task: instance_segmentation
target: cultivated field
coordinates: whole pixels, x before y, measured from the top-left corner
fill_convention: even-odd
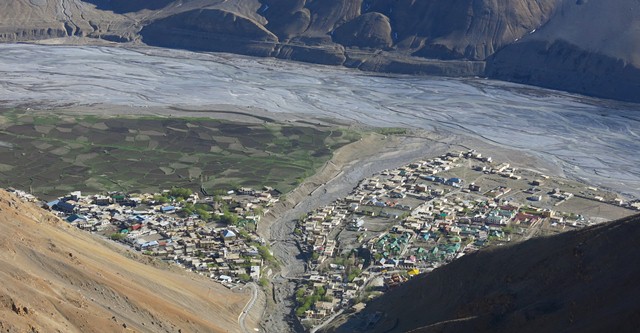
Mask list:
[[[4,112],[0,118],[0,186],[25,189],[44,197],[53,197],[74,190],[103,191],[107,190],[134,191],[155,190],[174,186],[189,187],[195,190],[202,188],[208,192],[233,186],[261,187],[266,184],[286,193],[329,159],[334,149],[360,138],[357,133],[328,126],[279,124],[273,122],[253,123],[235,122],[205,118],[114,117],[38,114],[27,111],[13,110]]]

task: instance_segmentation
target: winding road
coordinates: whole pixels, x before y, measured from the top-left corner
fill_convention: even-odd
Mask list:
[[[249,283],[245,285],[249,287],[250,287],[252,291],[252,296],[248,303],[245,306],[238,318],[238,322],[240,326],[243,333],[247,333],[251,332],[246,328],[245,320],[247,315],[256,302],[258,295],[258,288],[256,284],[252,282]]]

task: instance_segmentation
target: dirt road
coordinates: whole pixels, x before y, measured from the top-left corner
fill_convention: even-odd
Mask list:
[[[241,313],[238,318],[238,322],[243,333],[247,333],[251,331],[246,328],[245,320],[247,316],[247,315],[255,303],[258,297],[258,288],[256,284],[252,282],[245,285],[247,286],[251,289],[252,295],[251,299],[248,302]]]

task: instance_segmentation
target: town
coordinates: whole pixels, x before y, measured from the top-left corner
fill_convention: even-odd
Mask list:
[[[537,171],[512,167],[472,150],[465,152],[451,152],[435,158],[422,160],[366,178],[348,195],[299,218],[293,234],[307,258],[307,273],[303,276],[287,276],[299,284],[295,292],[295,313],[307,328],[316,327],[349,308],[360,309],[366,301],[396,287],[416,275],[433,270],[464,255],[488,246],[498,246],[542,235],[547,235],[627,216],[640,209],[640,200],[626,200],[613,193],[574,181],[545,175]],[[278,268],[278,263],[269,248],[268,242],[257,234],[257,226],[261,219],[280,198],[282,194],[269,186],[258,190],[245,187],[202,196],[188,189],[174,188],[151,194],[119,193],[83,195],[77,191],[42,205],[78,228],[117,241],[144,254],[182,267],[208,277],[230,288],[254,281],[265,287],[269,284],[264,267]],[[38,202],[37,198],[23,191],[9,189],[26,201]]]
[[[457,258],[485,247],[525,240],[536,235],[546,235],[632,214],[632,210],[640,210],[640,201],[626,201],[615,194],[569,180],[550,177],[536,171],[515,168],[506,163],[493,162],[492,158],[472,150],[465,152],[451,152],[433,159],[417,161],[393,170],[388,170],[361,181],[351,194],[329,205],[309,213],[299,220],[295,232],[307,255],[308,274],[304,276],[296,292],[296,314],[309,329],[351,306],[359,307],[363,302],[401,284],[417,274],[430,271]]]
[[[261,218],[278,199],[280,192],[267,187],[259,191],[248,188],[242,188],[202,198],[188,189],[176,188],[153,194],[125,194],[116,192],[105,195],[83,195],[79,190],[43,205],[77,228],[98,234],[126,245],[146,255],[177,264],[185,268],[207,276],[231,288],[250,281],[266,284],[266,279],[261,279],[263,267],[270,262],[275,267],[275,260],[264,240],[254,232]],[[35,197],[22,191],[12,190],[27,201],[37,201]]]

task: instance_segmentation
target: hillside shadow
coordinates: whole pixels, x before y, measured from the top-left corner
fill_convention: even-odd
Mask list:
[[[84,2],[89,3],[95,5],[97,9],[108,11],[112,11],[119,14],[135,12],[146,9],[149,10],[157,10],[162,8],[174,1],[172,0],[155,0],[151,1],[145,0],[81,0]]]

